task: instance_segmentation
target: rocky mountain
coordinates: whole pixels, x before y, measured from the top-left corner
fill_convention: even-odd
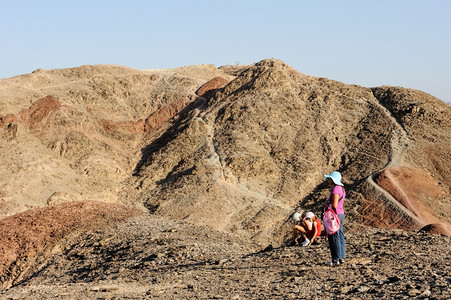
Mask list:
[[[117,194],[122,190],[121,182],[131,175],[140,158],[140,151],[154,134],[158,134],[159,126],[170,119],[189,103],[195,100],[192,91],[209,79],[222,73],[212,66],[183,67],[175,71],[168,70],[140,71],[118,66],[83,66],[79,68],[47,71],[37,70],[31,74],[0,80],[0,120],[2,141],[0,163],[2,167],[0,186],[3,192],[1,215],[6,216],[28,209],[72,201],[94,200],[109,202],[118,202]],[[224,78],[231,78],[224,73]]]
[[[29,242],[29,229],[9,234],[22,213],[27,213],[27,227],[37,226],[33,218],[58,211],[84,215],[86,203],[103,203],[99,211],[88,213],[86,219],[71,219],[63,229],[29,245],[34,252],[11,258],[0,273],[3,288],[19,282],[49,262],[48,271],[54,266],[49,259],[54,254],[70,256],[72,244],[82,252],[90,247],[83,241],[93,228],[117,224],[140,212],[163,222],[180,222],[196,228],[191,235],[219,235],[211,244],[224,246],[223,239],[235,240],[236,247],[226,248],[237,256],[263,249],[267,246],[282,247],[289,237],[292,226],[290,216],[294,211],[311,210],[319,215],[329,192],[322,175],[339,169],[347,190],[345,230],[357,234],[363,226],[413,231],[421,229],[426,232],[451,235],[451,106],[421,91],[389,86],[368,88],[303,74],[279,60],[269,59],[247,66],[222,66],[204,65],[158,70],[139,70],[113,65],[84,66],[70,69],[37,70],[33,73],[0,80],[0,216],[4,218],[0,239],[7,245],[13,241],[17,246]],[[93,226],[86,226],[71,235],[72,224],[84,224],[100,213],[106,221]],[[38,227],[53,233],[55,224],[66,224],[63,219],[44,218],[48,223]],[[92,283],[99,269],[84,267]],[[109,211],[118,211],[122,217],[108,218]],[[180,235],[184,248],[193,241]],[[119,251],[120,247],[102,255],[103,259]],[[0,258],[10,255],[5,245]],[[214,260],[223,253],[212,249]],[[81,277],[74,277],[66,282],[80,282]],[[147,252],[140,247],[144,259]],[[28,211],[39,208],[36,214]],[[103,264],[97,257],[96,264]]]
[[[170,130],[146,148],[143,162],[129,186],[135,190],[126,193],[145,205],[151,212],[178,219],[182,219],[245,236],[259,243],[277,240],[281,243],[285,236],[287,219],[294,209],[312,209],[319,214],[328,193],[323,174],[340,169],[350,190],[348,203],[351,218],[362,223],[395,228],[418,229],[431,223],[440,223],[437,227],[447,227],[449,221],[450,173],[449,164],[450,146],[450,107],[441,101],[421,92],[392,87],[368,88],[353,86],[322,78],[314,78],[300,73],[278,60],[265,60],[248,68],[222,89],[216,91],[207,101],[174,122]],[[406,201],[425,203],[431,219],[411,211]],[[384,171],[393,174],[389,179],[380,174]],[[399,194],[409,193],[404,201]],[[402,180],[407,174],[410,180]],[[384,182],[393,182],[390,187]],[[373,182],[377,176],[379,184]]]

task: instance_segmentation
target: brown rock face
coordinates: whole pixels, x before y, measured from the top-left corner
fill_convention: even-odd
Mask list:
[[[231,81],[218,76],[212,79],[201,86],[196,92],[197,95],[206,99],[210,98],[213,93],[223,87]]]
[[[28,124],[31,130],[36,127],[38,123],[42,122],[44,118],[46,118],[50,113],[58,110],[61,108],[61,104],[52,96],[47,96],[47,97],[40,99],[34,103],[29,109],[21,110],[20,115],[21,119]]]
[[[380,216],[360,217],[370,203],[380,203],[380,214],[386,215],[384,226],[408,228],[419,228],[416,220],[403,218],[407,211],[399,204],[372,199],[373,194],[366,185],[366,179],[387,167],[401,165],[406,161],[419,168],[432,166],[430,158],[421,145],[432,145],[437,142],[446,143],[449,139],[448,105],[421,92],[385,88],[393,92],[390,97],[400,97],[400,101],[418,102],[426,112],[429,106],[443,106],[443,110],[433,114],[443,124],[433,132],[437,140],[423,139],[429,127],[416,125],[418,121],[409,117],[410,111],[394,113],[395,109],[381,92],[383,88],[374,93],[369,89],[346,85],[326,79],[306,76],[277,60],[266,60],[251,66],[221,90],[217,91],[197,118],[175,129],[176,134],[157,150],[150,154],[140,172],[140,197],[153,212],[176,218],[185,219],[248,236],[257,242],[282,239],[286,230],[286,218],[296,209],[312,209],[318,214],[329,192],[323,184],[323,174],[335,170],[342,171],[349,197],[346,203],[350,219],[376,225],[381,225]],[[410,159],[410,148],[419,149],[414,161]],[[437,202],[430,201],[426,204],[439,211]],[[437,218],[449,215],[449,206]],[[408,126],[417,129],[411,136]],[[375,182],[369,184],[376,189],[380,189]],[[448,182],[445,176],[440,182]],[[439,173],[433,168],[431,174]],[[389,215],[397,215],[393,220]],[[441,154],[438,159],[443,162]]]
[[[9,114],[5,116],[0,116],[0,126],[9,125],[13,123],[18,121],[17,117],[16,116],[12,114]]]
[[[450,224],[442,223],[436,223],[434,224],[429,224],[420,229],[422,231],[434,234],[439,234],[444,235],[451,236],[451,228]]]
[[[2,289],[7,288],[19,282],[31,274],[52,255],[61,251],[70,241],[63,239],[72,239],[83,233],[100,227],[111,226],[139,213],[118,205],[96,202],[77,202],[62,204],[54,207],[24,212],[0,220],[0,280]]]
[[[168,121],[179,113],[186,105],[187,100],[183,99],[174,102],[153,113],[145,120],[144,125],[144,132],[151,133],[162,124]]]
[[[131,176],[139,163],[141,150],[168,128],[165,124],[196,100],[195,89],[214,77],[232,78],[211,66],[205,65],[168,70],[156,70],[142,71],[116,66],[84,66],[70,69],[41,71],[0,81],[0,136],[2,140],[0,144],[0,156],[1,174],[4,179],[0,188],[4,193],[1,204],[0,216],[6,216],[32,208],[76,200],[83,201],[90,200],[118,202],[117,194],[122,188],[122,182]]]
[[[392,208],[391,210],[386,202],[382,201],[370,196],[366,203],[361,211],[364,216],[366,222],[374,226],[393,228],[401,228],[409,230],[419,229],[427,224],[436,223],[443,223],[443,226],[438,226],[440,233],[451,235],[451,232],[446,231],[448,219],[443,214],[443,207],[438,207],[442,203],[446,203],[447,198],[446,193],[436,181],[431,176],[426,170],[416,170],[405,167],[392,167],[384,170],[380,173],[376,175],[374,181],[394,198],[395,203],[391,204]],[[438,218],[441,217],[442,221]]]
[[[438,221],[430,207],[422,203],[421,199],[437,200],[439,197],[444,195],[444,191],[439,186],[431,177],[421,173],[419,171],[404,167],[394,167],[382,171],[375,179],[376,183],[389,193],[405,207],[426,223],[434,223]]]
[[[436,215],[432,208],[436,208],[436,204],[446,200],[446,193],[426,170],[416,170],[405,167],[395,167],[384,170],[375,177],[375,182],[392,196],[394,197],[399,204],[413,214],[415,218],[404,217],[398,220],[393,216],[393,210],[385,210],[385,214],[379,219],[385,219],[377,225],[377,219],[373,220],[373,225],[393,228],[418,229],[428,224],[440,223],[440,219]],[[447,226],[445,216],[443,226],[432,226],[435,228],[441,228],[430,231],[439,231],[444,234],[451,235],[451,233],[444,230]],[[437,211],[438,215],[443,215],[441,211]],[[389,220],[394,224],[389,224]]]

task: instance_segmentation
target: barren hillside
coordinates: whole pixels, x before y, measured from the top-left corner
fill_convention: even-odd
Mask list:
[[[30,74],[0,80],[0,133],[2,141],[0,148],[2,154],[0,158],[1,172],[0,186],[3,193],[0,215],[6,216],[28,209],[77,200],[92,200],[118,203],[117,194],[123,189],[121,182],[131,176],[140,158],[140,151],[157,131],[159,127],[196,99],[194,90],[206,81],[216,76],[230,77],[210,65],[204,65],[168,70],[158,70],[140,71],[118,66],[84,66],[72,69],[52,70],[38,70]]]
[[[386,168],[401,166],[422,176],[411,176],[412,183],[427,176],[430,186],[424,183],[424,189],[434,186],[439,192],[424,198],[422,189],[408,195],[412,200],[427,204],[432,214],[449,223],[450,172],[449,168],[451,108],[446,104],[422,92],[386,87],[371,89],[304,75],[278,60],[265,60],[247,68],[235,79],[212,95],[205,105],[173,122],[169,134],[164,134],[146,149],[143,164],[129,185],[134,190],[127,195],[146,205],[151,212],[210,226],[247,237],[262,244],[276,240],[280,243],[285,238],[287,217],[296,209],[312,209],[318,213],[323,205],[329,189],[324,184],[323,174],[339,169],[350,191],[347,203],[351,218],[366,223],[411,229],[418,229],[429,223],[405,207],[392,191],[384,191],[371,179]],[[384,216],[376,214],[381,212],[375,207],[384,207]],[[397,100],[398,109],[386,97]],[[391,224],[384,224],[383,220],[391,220]]]
[[[119,255],[127,235],[135,234],[138,241],[157,232],[172,232],[158,227],[158,220],[170,227],[194,226],[187,233],[177,236],[184,251],[191,251],[196,269],[208,259],[219,259],[228,252],[240,262],[247,262],[246,253],[254,253],[270,244],[281,249],[276,255],[298,255],[283,249],[292,227],[290,216],[294,211],[309,210],[319,214],[329,193],[322,174],[340,170],[347,190],[345,228],[357,237],[362,225],[413,231],[423,228],[425,232],[451,235],[451,106],[421,91],[389,86],[368,88],[305,75],[276,59],[269,59],[247,66],[222,66],[203,65],[159,70],[136,70],[122,66],[102,65],[55,70],[37,70],[33,73],[0,80],[0,216],[5,218],[0,238],[6,241],[16,240],[15,247],[30,245],[29,250],[14,258],[0,255],[12,269],[2,271],[2,286],[7,287],[27,277],[48,262],[47,266],[31,282],[52,281],[52,273],[64,279],[63,284],[95,283],[101,272],[98,266],[107,264],[112,256]],[[128,230],[101,234],[117,235],[117,244],[106,253],[87,242],[93,238],[71,229],[72,224],[84,224],[83,219],[53,219],[51,214],[87,214],[88,219],[100,216],[106,220],[87,227],[83,232],[124,221],[138,212],[133,207],[152,217],[138,220],[140,226],[124,225]],[[142,244],[136,255],[143,260],[132,266],[113,263],[107,268],[111,273],[137,274],[150,262],[158,264],[162,257],[148,252]],[[9,229],[11,220],[21,220],[25,212],[30,226],[36,226],[32,216],[42,218],[42,239]],[[93,253],[99,254],[89,266],[72,266],[79,269],[70,278],[59,261],[88,258]],[[176,259],[176,249],[170,247],[164,235],[159,250],[171,266],[188,262]],[[209,245],[191,240],[205,235],[214,237]],[[417,242],[420,237],[412,233],[405,239],[407,244]],[[109,219],[107,214],[120,210],[120,217]],[[71,239],[73,232],[78,232],[81,241]],[[437,245],[446,243],[447,238],[439,237]],[[133,256],[133,249],[123,255],[128,259]],[[203,268],[192,272],[205,275]],[[127,276],[116,277],[122,284]],[[50,263],[53,253],[58,258]],[[89,211],[90,203],[97,208]],[[110,238],[98,235],[99,240]],[[107,280],[116,280],[107,274]]]

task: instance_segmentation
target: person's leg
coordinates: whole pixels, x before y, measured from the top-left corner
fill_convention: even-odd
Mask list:
[[[295,225],[293,228],[293,241],[296,242],[297,242],[297,240],[299,236],[299,234],[303,234],[305,233],[305,229],[301,226],[299,225]]]
[[[293,241],[294,242],[298,241],[297,240],[298,234],[298,229],[297,231],[296,226],[294,226],[293,229],[292,233]]]
[[[332,235],[328,235],[329,248],[330,248],[332,260],[333,262],[337,262],[339,258],[339,252],[338,254],[339,249],[338,244],[338,232]]]
[[[346,251],[345,238],[343,230],[344,215],[343,214],[339,214],[338,216],[340,220],[340,228],[338,232],[338,257],[339,259],[343,259],[346,258]]]

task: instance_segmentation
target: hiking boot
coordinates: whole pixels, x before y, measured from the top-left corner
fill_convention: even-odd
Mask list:
[[[344,264],[345,263],[345,259],[340,259],[338,260],[339,264]]]
[[[334,261],[330,261],[326,263],[326,265],[332,267],[340,265],[340,264],[339,260],[332,260]]]
[[[308,246],[310,242],[310,240],[309,239],[305,239],[303,243],[300,245],[303,247]]]

